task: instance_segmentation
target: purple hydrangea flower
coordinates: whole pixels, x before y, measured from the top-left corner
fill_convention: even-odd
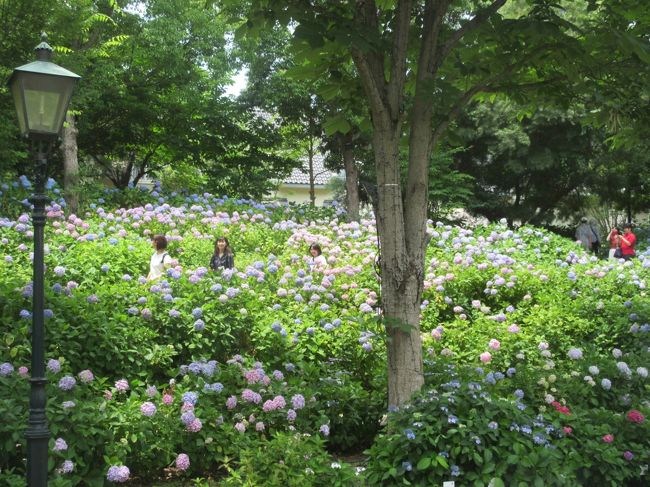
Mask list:
[[[304,396],[300,394],[297,394],[292,397],[291,401],[294,409],[298,410],[304,408],[305,406],[305,401]]]
[[[182,395],[182,399],[183,403],[188,403],[192,405],[196,404],[198,400],[198,392],[189,391],[187,392],[186,392]]]
[[[182,471],[184,471],[188,469],[190,465],[190,460],[188,455],[184,453],[180,453],[177,457],[175,461],[176,468]]]
[[[82,383],[88,383],[93,381],[94,380],[94,376],[92,372],[87,369],[82,371],[77,375]]]
[[[146,401],[142,404],[140,408],[142,414],[147,417],[151,417],[156,413],[157,409],[155,405],[151,402]]]
[[[196,433],[200,431],[202,428],[202,423],[200,419],[196,418],[186,426],[186,430],[192,432]]]
[[[107,476],[107,480],[117,483],[121,483],[125,482],[129,480],[130,472],[129,468],[125,466],[112,466],[108,469]]]
[[[61,369],[61,365],[59,361],[55,359],[50,359],[47,364],[47,368],[50,372],[54,373],[58,373]]]
[[[567,354],[570,359],[576,360],[580,359],[584,356],[581,350],[576,348],[573,348],[569,350]]]
[[[59,380],[58,386],[61,390],[68,391],[72,389],[76,386],[76,380],[74,377],[70,376],[65,376]]]
[[[69,448],[65,440],[61,438],[56,438],[54,446],[52,450],[56,452],[65,451]]]
[[[11,374],[14,370],[14,369],[13,365],[7,362],[0,364],[0,376],[7,376]]]
[[[180,419],[186,426],[190,424],[196,418],[194,412],[192,411],[187,411],[182,414]]]
[[[70,460],[65,460],[56,471],[60,474],[65,474],[73,472],[74,468],[74,463]]]

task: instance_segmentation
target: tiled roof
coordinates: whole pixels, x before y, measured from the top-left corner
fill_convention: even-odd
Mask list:
[[[316,153],[313,158],[314,182],[315,186],[324,186],[329,182],[331,178],[335,177],[336,173],[325,168],[323,155]],[[294,168],[292,173],[282,182],[286,184],[300,184],[309,185],[309,164],[307,158],[302,158],[302,168]]]

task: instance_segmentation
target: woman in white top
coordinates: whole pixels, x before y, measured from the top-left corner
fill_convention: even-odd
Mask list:
[[[147,280],[151,281],[156,280],[163,276],[167,268],[171,267],[172,263],[172,259],[166,251],[167,243],[167,239],[162,235],[155,235],[152,239],[152,246],[155,250],[150,260],[150,269]]]
[[[309,249],[311,257],[308,262],[311,271],[321,271],[327,268],[327,262],[326,258],[322,255],[322,251],[319,244],[312,244]]]

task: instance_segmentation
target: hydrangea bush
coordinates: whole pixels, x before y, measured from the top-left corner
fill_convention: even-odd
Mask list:
[[[426,388],[410,407],[385,417],[385,345],[382,331],[376,230],[372,219],[348,224],[337,207],[317,211],[206,195],[163,194],[160,190],[99,191],[79,215],[67,214],[56,184],[52,182],[46,239],[46,301],[48,412],[51,431],[52,485],[119,483],[148,478],[227,472],[232,481],[269,477],[302,479],[299,483],[318,486],[316,478],[372,485],[439,482],[444,479],[479,485],[536,481],[542,485],[593,485],[594,480],[642,482],[648,463],[648,363],[650,340],[650,304],[647,297],[650,255],[640,247],[638,258],[630,262],[604,261],[584,254],[576,244],[537,228],[509,229],[502,223],[470,230],[430,221],[421,325],[428,372]],[[32,282],[28,179],[3,184],[0,198],[0,392],[0,481],[24,472],[24,427],[27,418]],[[174,263],[162,280],[146,282],[152,234],[166,234]],[[216,236],[227,235],[234,249],[236,269],[215,273],[206,269]],[[266,447],[279,452],[283,443],[313,451],[318,460],[281,462],[271,454],[255,469]],[[369,449],[367,469],[353,470],[328,456],[323,447],[339,453]],[[315,241],[321,245],[329,264],[325,272],[309,272],[306,249]]]

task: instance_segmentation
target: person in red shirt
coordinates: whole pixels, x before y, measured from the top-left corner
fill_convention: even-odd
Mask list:
[[[634,248],[636,241],[636,236],[632,232],[632,223],[627,223],[624,227],[624,231],[623,235],[620,235],[619,238],[620,245],[622,252],[622,259],[629,260],[635,256]]]

